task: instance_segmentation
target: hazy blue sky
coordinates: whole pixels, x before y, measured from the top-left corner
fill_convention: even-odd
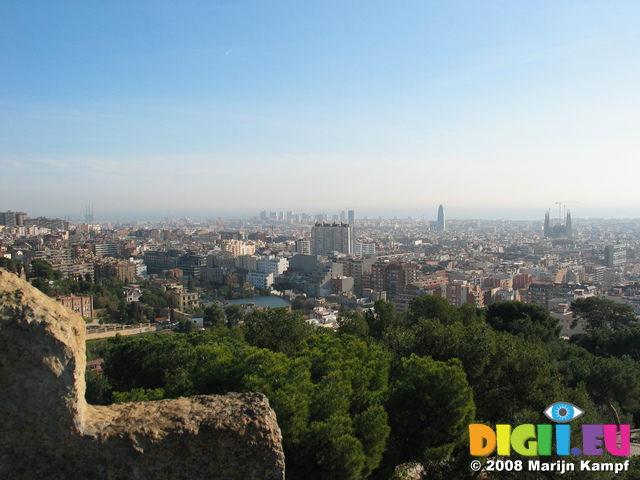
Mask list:
[[[86,204],[92,204],[99,219],[177,216],[200,218],[257,214],[262,209],[331,214],[353,207],[359,216],[413,215],[433,219],[441,202],[450,218],[543,218],[545,209],[557,213],[556,201],[569,202],[574,217],[640,217],[640,3],[636,1],[386,1],[0,1],[0,210],[22,210],[32,215],[83,217]]]

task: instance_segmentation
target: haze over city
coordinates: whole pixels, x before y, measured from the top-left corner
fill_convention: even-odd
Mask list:
[[[640,110],[640,34],[638,24],[640,5],[636,1],[328,2],[60,2],[4,2],[0,25],[0,160],[0,212],[11,209],[53,217],[83,218],[86,205],[93,205],[98,219],[254,217],[262,210],[334,214],[352,207],[360,216],[411,216],[435,220],[438,204],[444,204],[449,218],[541,219],[547,210],[558,216],[556,201],[566,202],[575,217],[639,217],[637,186]]]

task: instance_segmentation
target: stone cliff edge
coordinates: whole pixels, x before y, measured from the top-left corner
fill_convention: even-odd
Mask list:
[[[11,273],[0,269],[0,478],[25,479],[180,479],[229,479],[284,480],[284,458],[281,433],[274,413],[264,395],[256,393],[199,396],[151,402],[98,406],[88,405],[85,400],[85,324],[82,318]]]

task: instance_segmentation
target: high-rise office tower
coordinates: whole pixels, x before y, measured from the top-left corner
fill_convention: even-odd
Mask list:
[[[349,225],[354,226],[355,224],[355,211],[353,210],[348,210],[348,221]]]
[[[446,228],[445,221],[445,215],[443,205],[439,205],[437,217],[437,231],[444,232]]]
[[[616,245],[607,245],[605,248],[605,266],[612,268],[624,267],[626,263],[626,248],[627,248],[625,244],[620,244]]]
[[[86,206],[85,219],[85,223],[90,224],[95,223],[95,217],[93,209],[93,205],[89,206],[89,205]]]

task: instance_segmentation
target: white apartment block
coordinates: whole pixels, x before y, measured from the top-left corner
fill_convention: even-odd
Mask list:
[[[246,281],[255,287],[264,289],[269,288],[274,284],[274,277],[273,273],[266,273],[260,272],[252,271],[247,274]]]
[[[270,256],[265,256],[257,260],[256,270],[261,273],[272,273],[274,276],[274,278],[284,273],[289,267],[289,263],[287,259],[278,257]]]
[[[353,253],[357,256],[361,257],[367,255],[376,255],[376,250],[375,243],[371,243],[355,242],[354,251]]]

